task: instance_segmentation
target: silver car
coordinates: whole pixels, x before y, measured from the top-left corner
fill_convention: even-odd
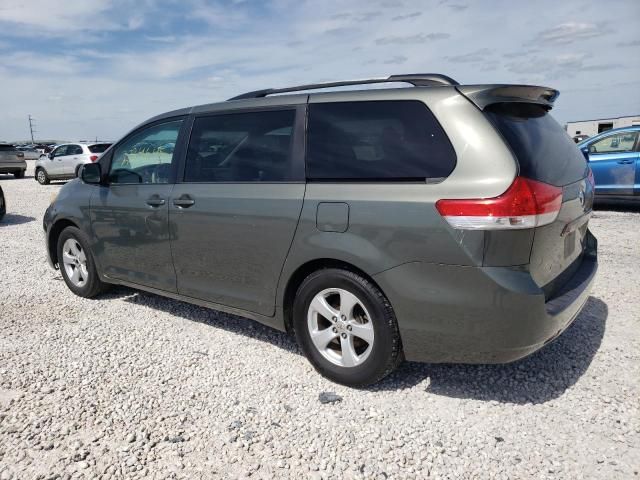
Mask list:
[[[77,177],[80,167],[85,164],[94,162],[98,160],[103,152],[112,144],[109,143],[71,143],[59,145],[49,154],[41,157],[36,161],[35,170],[35,177],[38,182],[43,185],[49,184],[50,180],[60,180],[71,179]]]
[[[18,150],[14,145],[8,144],[0,144],[0,174],[7,173],[13,174],[15,178],[22,178],[24,177],[27,166],[26,162],[24,158],[24,153]]]

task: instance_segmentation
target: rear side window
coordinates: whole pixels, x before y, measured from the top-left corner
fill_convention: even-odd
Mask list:
[[[110,146],[112,144],[106,143],[105,144],[101,144],[89,145],[88,148],[91,153],[102,153],[107,150]]]
[[[313,104],[309,106],[307,165],[307,177],[311,180],[414,180],[437,179],[447,177],[454,169],[456,162],[455,152],[446,134],[426,105],[418,101],[365,101]]]
[[[69,155],[79,155],[83,154],[82,146],[78,145],[69,145],[67,148],[66,154]]]
[[[184,182],[276,182],[293,180],[293,171],[291,145],[296,110],[283,110],[224,114],[195,118],[190,139],[185,170]]]
[[[488,106],[485,110],[487,115],[506,141],[517,158],[522,176],[556,186],[563,186],[583,179],[587,174],[587,164],[585,158],[565,131],[551,116],[543,107],[534,104],[520,103],[502,103]]]
[[[16,149],[16,147],[12,145],[4,144],[5,145],[0,145],[0,151],[15,151]]]

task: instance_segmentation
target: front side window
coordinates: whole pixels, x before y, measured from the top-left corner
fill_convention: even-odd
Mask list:
[[[145,128],[129,137],[114,150],[109,177],[110,183],[121,184],[160,184],[169,182],[175,145],[182,123],[182,119],[161,124]]]
[[[364,101],[311,104],[309,110],[307,161],[307,177],[312,180],[421,180],[447,177],[455,167],[456,155],[446,134],[426,105],[418,101]]]
[[[295,115],[295,110],[283,110],[224,114],[195,118],[188,149],[184,182],[272,182],[289,181],[293,179],[291,145]]]
[[[64,145],[59,147],[54,150],[53,155],[54,157],[58,157],[67,155],[68,147],[70,146],[66,145]]]
[[[589,149],[589,154],[607,154],[632,152],[638,138],[638,132],[621,132],[605,137],[590,144]]]

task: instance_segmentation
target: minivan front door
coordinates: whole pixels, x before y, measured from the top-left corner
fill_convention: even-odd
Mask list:
[[[303,133],[304,109],[297,116],[295,108],[290,109],[220,114],[195,118],[186,158],[184,181],[175,185],[169,203],[169,215],[173,257],[177,276],[178,292],[183,295],[268,316],[274,315],[277,284],[299,220],[305,190]]]
[[[168,204],[175,178],[174,149],[167,150],[165,144],[177,142],[182,123],[181,119],[145,127],[134,133],[114,148],[112,155],[100,165],[110,163],[108,185],[101,186],[91,200],[92,227],[96,240],[94,251],[104,274],[114,279],[171,292],[176,292],[176,278],[171,256],[171,248],[168,227]]]

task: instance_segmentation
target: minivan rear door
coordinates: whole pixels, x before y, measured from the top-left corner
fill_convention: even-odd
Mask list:
[[[507,102],[487,105],[485,113],[510,147],[519,164],[519,176],[562,188],[563,195],[561,208],[555,221],[534,230],[529,269],[539,287],[554,289],[562,287],[553,281],[570,267],[577,268],[586,244],[588,222],[593,203],[594,190],[588,174],[588,166],[584,157],[572,140],[542,105],[524,102]],[[552,291],[544,290],[550,296],[554,295]]]
[[[172,252],[177,278],[178,294],[267,316],[274,316],[278,281],[297,227],[305,193],[304,170],[304,105],[251,111],[210,113],[194,116],[182,180],[176,183],[169,201],[169,217]]]

